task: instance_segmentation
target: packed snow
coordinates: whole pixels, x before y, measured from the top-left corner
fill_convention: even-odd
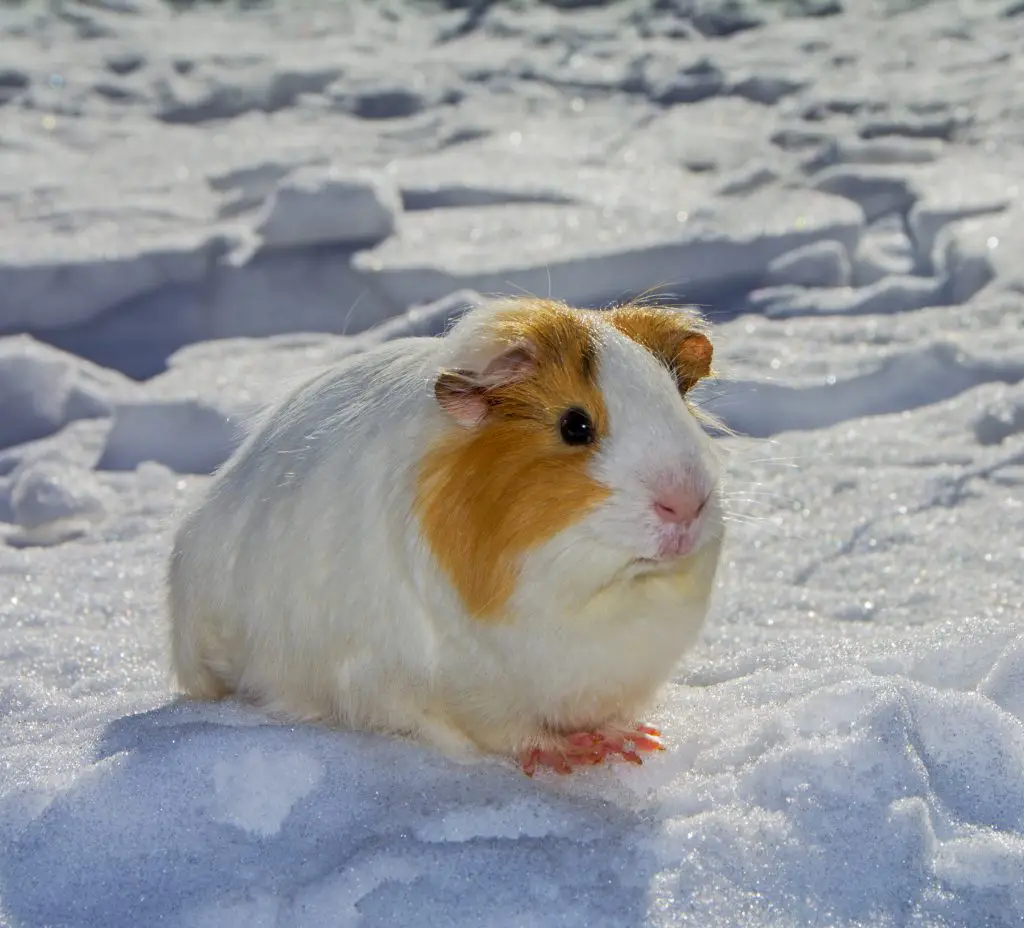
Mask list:
[[[26,0],[0,9],[0,926],[708,926],[1018,926],[1024,923],[1024,174],[1024,5],[1010,0],[671,0],[472,2],[386,0],[203,4],[154,0]],[[670,749],[646,762],[529,779],[509,763],[456,764],[401,740],[276,723],[244,705],[181,702],[169,677],[163,580],[174,521],[245,434],[252,414],[309,373],[386,338],[437,333],[485,295],[527,292],[594,306],[646,292],[700,304],[714,323],[719,380],[701,389],[701,402],[739,433],[716,438],[728,455],[731,522],[710,625],[646,720],[663,728]]]

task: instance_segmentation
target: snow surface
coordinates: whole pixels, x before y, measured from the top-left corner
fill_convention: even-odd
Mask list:
[[[1024,5],[1006,0],[753,0],[473,3],[396,0],[199,5],[143,0],[29,1],[0,8],[0,433],[0,926],[630,925],[767,926],[1018,926],[1024,923],[1024,139]],[[458,766],[401,741],[273,723],[241,706],[178,703],[168,680],[162,577],[176,515],[244,434],[248,416],[310,370],[387,337],[436,332],[481,294],[526,291],[594,304],[652,289],[702,303],[716,324],[720,380],[703,390],[704,402],[744,435],[727,438],[733,520],[710,626],[648,720],[664,728],[671,750],[646,763],[529,780],[509,765]]]

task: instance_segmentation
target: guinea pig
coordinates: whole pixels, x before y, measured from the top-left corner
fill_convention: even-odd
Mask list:
[[[663,749],[659,732],[638,720],[701,630],[709,605],[724,532],[720,469],[712,442],[687,394],[711,372],[712,346],[702,320],[691,311],[634,304],[594,311],[533,298],[496,300],[466,312],[443,336],[400,338],[348,358],[294,391],[260,423],[213,479],[203,501],[184,518],[174,538],[168,582],[173,668],[186,695],[199,699],[242,698],[278,718],[410,737],[459,761],[506,756],[531,775],[539,765],[563,772],[607,759],[640,762],[642,753]]]

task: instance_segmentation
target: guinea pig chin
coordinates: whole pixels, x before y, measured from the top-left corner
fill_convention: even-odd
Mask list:
[[[630,548],[630,565],[642,568],[667,568],[697,552],[714,532],[720,519],[720,507],[715,484],[709,480],[691,480],[686,482],[656,481],[644,485],[642,489],[630,494],[628,508],[631,530],[622,533],[620,540]]]

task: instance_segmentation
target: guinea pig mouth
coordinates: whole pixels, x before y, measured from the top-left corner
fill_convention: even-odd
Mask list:
[[[670,572],[678,569],[681,563],[685,562],[701,549],[700,538],[693,538],[678,546],[668,546],[658,555],[651,557],[646,556],[633,558],[629,563],[629,569],[635,573]]]
[[[688,555],[662,558],[653,558],[641,557],[635,558],[629,562],[626,569],[629,574],[636,576],[658,573],[668,573],[677,570],[680,563],[686,560]]]

